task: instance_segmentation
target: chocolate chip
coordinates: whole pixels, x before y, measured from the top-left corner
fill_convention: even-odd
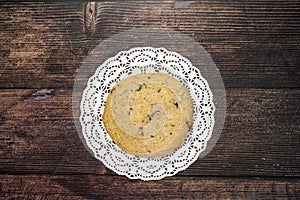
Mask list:
[[[139,83],[138,85],[138,89],[137,87],[136,91],[140,91],[142,87]]]
[[[149,137],[154,138],[154,136],[152,135]]]
[[[159,94],[161,90],[161,89],[160,87],[157,91]]]
[[[140,135],[143,136],[144,136],[143,127],[139,127],[140,132],[141,130]]]
[[[186,124],[188,127],[190,131],[192,127],[191,123],[190,125],[188,121],[186,121]]]
[[[177,109],[178,107],[178,103],[176,101],[174,104],[176,107]]]

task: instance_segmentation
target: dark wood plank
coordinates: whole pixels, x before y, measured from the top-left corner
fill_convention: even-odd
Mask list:
[[[300,129],[299,116],[300,112],[299,107],[300,89],[227,89],[227,112],[225,126],[217,144],[207,157],[200,159],[179,175],[186,176],[249,176],[300,177],[300,165],[299,136]],[[70,174],[113,174],[110,170],[106,169],[101,163],[90,155],[81,142],[73,124],[71,101],[72,90],[45,89],[41,90],[23,89],[13,90],[0,90],[0,116],[0,173],[16,174],[31,173]]]
[[[299,65],[300,43],[299,31],[300,27],[299,18],[299,1],[291,0],[274,2],[264,1],[233,1],[229,2],[221,1],[182,2],[178,1],[156,1],[103,2],[72,3],[68,2],[42,3],[38,2],[24,3],[0,3],[0,88],[71,88],[77,71],[90,50],[103,40],[115,34],[128,29],[146,26],[160,26],[177,30],[186,34],[205,47],[215,61],[220,70],[226,88],[236,88],[240,87],[255,88],[292,88],[300,86],[300,69]]]
[[[57,176],[35,175],[23,175],[19,176],[9,175],[0,175],[0,190],[1,188],[0,198],[5,199],[97,199],[126,199],[130,198],[135,199],[292,199],[298,199],[300,195],[300,184],[299,180],[265,180],[243,179],[222,179],[212,178],[208,179],[204,178],[197,179],[183,178],[169,178],[159,181],[153,181],[147,182],[130,180],[124,177],[106,176],[93,176],[89,175],[79,176]]]

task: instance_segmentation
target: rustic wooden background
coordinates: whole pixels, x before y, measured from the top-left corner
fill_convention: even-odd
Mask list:
[[[146,199],[159,198],[163,199],[186,198],[209,199],[213,198],[270,199],[300,199],[300,193],[300,108],[300,4],[298,0],[262,1],[237,1],[206,0],[200,1],[185,1],[76,2],[0,2],[0,174],[0,199],[78,199],[127,198]],[[211,55],[221,72],[227,92],[227,113],[224,129],[215,147],[208,156],[199,160],[186,170],[175,176],[159,181],[143,182],[116,175],[87,152],[76,133],[72,118],[72,88],[76,73],[91,49],[107,38],[122,31],[148,25],[157,25],[175,29],[191,37],[202,45]]]

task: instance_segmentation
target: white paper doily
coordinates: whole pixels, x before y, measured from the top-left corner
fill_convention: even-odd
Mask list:
[[[105,61],[102,65],[98,67],[95,73],[88,81],[87,86],[83,92],[82,99],[80,105],[80,121],[82,128],[82,133],[87,144],[96,158],[103,162],[108,168],[120,175],[124,175],[131,179],[154,180],[158,180],[168,176],[171,176],[185,169],[198,159],[199,154],[205,150],[207,142],[211,136],[215,122],[214,117],[215,107],[213,103],[213,95],[206,80],[200,75],[200,70],[193,66],[189,60],[175,52],[169,51],[163,48],[139,47],[120,52],[115,56]],[[168,74],[180,81],[187,87],[193,100],[194,106],[194,122],[192,127],[182,145],[174,152],[158,158],[150,158],[134,156],[120,149],[112,140],[106,130],[101,120],[106,99],[111,87],[117,82],[133,74],[151,73],[158,72]]]

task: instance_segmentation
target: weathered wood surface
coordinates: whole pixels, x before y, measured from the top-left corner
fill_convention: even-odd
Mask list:
[[[228,198],[253,199],[299,199],[300,159],[299,143],[300,139],[300,65],[300,2],[296,0],[280,1],[220,1],[154,1],[98,2],[0,2],[0,173],[0,199],[72,199],[135,198],[139,199],[164,198],[168,199],[181,198],[223,199]],[[90,155],[82,144],[73,124],[72,109],[72,88],[76,74],[82,62],[96,45],[115,34],[126,30],[144,26],[161,26],[182,32],[201,44],[211,55],[220,70],[226,88],[227,100],[227,111],[224,129],[215,147],[208,156],[200,159],[186,170],[173,177],[154,182],[133,181],[115,174]]]
[[[214,149],[207,157],[200,159],[180,175],[245,176],[292,176],[300,178],[299,124],[299,109],[300,89],[270,89],[266,90],[258,89],[227,89],[227,114],[224,129]],[[83,173],[100,174],[112,174],[102,164],[91,156],[82,144],[75,130],[72,115],[71,98],[72,90],[16,90],[0,90],[2,108],[0,114],[1,121],[0,128],[0,139],[2,148],[0,159],[0,171],[7,173],[34,173],[79,174]]]
[[[300,51],[298,46],[300,42],[299,31],[299,11],[300,3],[296,1],[284,1],[275,3],[266,1],[252,2],[203,1],[199,2],[181,2],[177,1],[155,2],[147,2],[132,1],[134,2],[62,3],[20,3],[16,4],[0,3],[0,47],[1,51],[0,70],[0,88],[42,88],[47,87],[52,88],[67,87],[71,88],[78,68],[90,50],[102,41],[115,34],[128,29],[146,26],[159,26],[173,28],[186,34],[205,47],[215,61],[221,72],[226,87],[250,87],[273,88],[299,87],[300,83],[299,57]]]
[[[289,181],[283,180],[234,179],[230,178],[227,179],[217,178],[169,178],[159,181],[144,182],[139,180],[130,180],[124,177],[108,176],[102,176],[80,175],[72,176],[26,175],[15,176],[9,175],[0,175],[0,181],[1,189],[0,198],[7,199],[73,199],[158,199],[297,199],[300,194],[300,185],[299,181],[293,180]]]

